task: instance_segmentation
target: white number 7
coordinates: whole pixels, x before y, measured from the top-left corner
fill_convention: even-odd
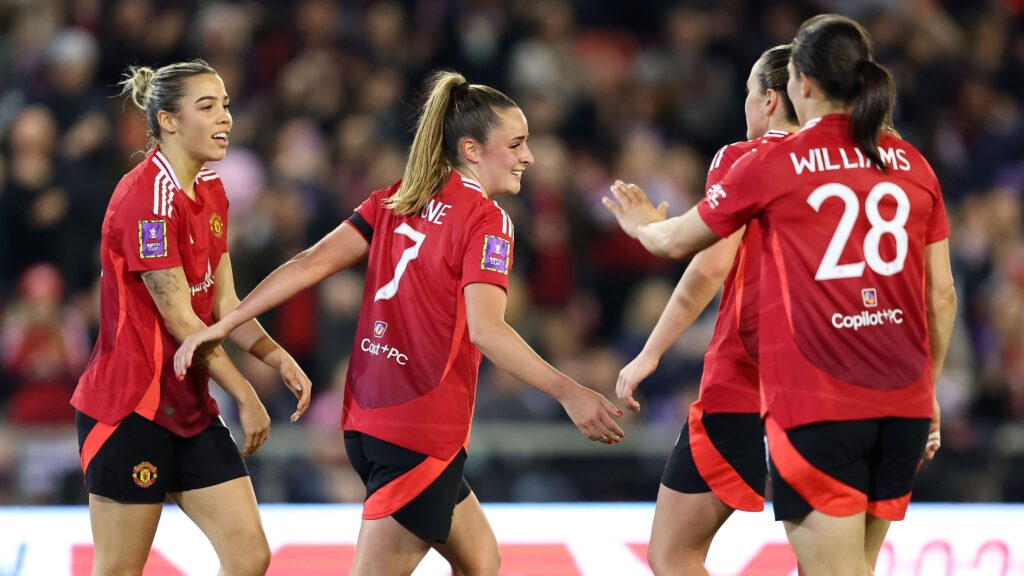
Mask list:
[[[395,275],[393,279],[379,289],[375,294],[374,301],[384,300],[388,300],[394,297],[397,293],[401,279],[409,263],[418,257],[419,251],[426,237],[425,233],[415,230],[406,223],[403,223],[394,230],[395,234],[403,235],[411,239],[414,243],[414,245],[404,250],[395,268]]]

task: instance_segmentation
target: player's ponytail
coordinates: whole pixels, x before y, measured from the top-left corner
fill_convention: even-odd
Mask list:
[[[121,95],[129,98],[147,117],[148,135],[151,140],[157,142],[162,139],[157,114],[162,110],[172,113],[180,112],[180,100],[184,95],[185,89],[184,82],[187,78],[200,74],[218,74],[215,70],[200,58],[190,61],[177,63],[164,66],[155,70],[146,66],[129,67],[120,83],[122,88]]]
[[[871,40],[866,30],[851,18],[833,14],[822,14],[809,19],[802,24],[793,43],[792,62],[796,71],[816,80],[827,98],[851,107],[850,134],[866,157],[879,167],[885,168],[877,144],[879,132],[891,118],[895,102],[895,88],[892,77],[887,69],[874,61]]]
[[[461,164],[460,141],[467,137],[485,143],[489,134],[500,122],[496,109],[516,107],[516,103],[499,91],[484,85],[469,84],[462,75],[447,70],[433,73],[428,82],[428,95],[421,112],[402,181],[398,189],[384,204],[399,216],[413,214],[421,210],[433,196],[440,192],[450,176],[451,170]]]
[[[858,85],[852,104],[850,127],[851,134],[860,149],[878,166],[885,167],[878,151],[878,134],[890,121],[895,99],[895,86],[890,71],[872,60],[860,60],[855,67],[858,80]]]

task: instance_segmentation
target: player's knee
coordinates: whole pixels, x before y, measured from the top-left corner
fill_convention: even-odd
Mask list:
[[[681,574],[689,572],[688,568],[703,565],[706,555],[706,551],[683,546],[671,546],[657,545],[653,541],[647,552],[648,563],[656,575]]]
[[[452,563],[452,570],[453,576],[497,576],[500,569],[501,560],[500,553],[496,545],[483,550],[466,565],[458,566]]]
[[[136,576],[142,573],[145,563],[144,559],[140,562],[136,562],[125,560],[118,560],[104,561],[97,557],[95,560],[93,575],[98,576]]]
[[[235,554],[231,554],[231,558],[221,558],[221,573],[225,576],[263,576],[269,568],[271,557],[271,552],[265,538],[253,538],[242,552]]]

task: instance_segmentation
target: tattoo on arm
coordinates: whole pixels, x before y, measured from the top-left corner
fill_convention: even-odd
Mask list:
[[[168,269],[150,271],[142,273],[142,279],[154,298],[160,298],[164,305],[171,305],[173,301],[173,296],[181,288],[178,280],[172,270]]]

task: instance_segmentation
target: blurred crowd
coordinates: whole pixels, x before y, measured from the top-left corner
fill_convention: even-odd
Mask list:
[[[620,232],[599,201],[614,179],[634,181],[678,215],[702,197],[707,161],[721,145],[744,138],[743,89],[751,65],[765,48],[790,41],[803,18],[819,12],[838,11],[859,19],[873,35],[878,59],[893,70],[899,90],[895,127],[927,156],[943,184],[951,226],[960,315],[940,391],[944,427],[941,457],[923,471],[918,497],[970,501],[1024,501],[1024,449],[1019,439],[1024,416],[1024,245],[1021,241],[1024,174],[1024,3],[1019,0],[846,0],[764,1],[469,0],[337,1],[10,0],[0,3],[0,432],[0,504],[81,502],[70,395],[92,349],[98,318],[99,229],[107,202],[120,176],[144,157],[146,126],[138,111],[117,97],[117,83],[129,64],[155,66],[201,56],[219,71],[230,93],[235,124],[228,159],[210,166],[221,174],[230,200],[230,251],[240,295],[271,270],[342,222],[366,195],[400,178],[425,76],[440,66],[508,92],[527,113],[536,165],[526,172],[521,195],[501,201],[517,225],[516,262],[510,289],[508,320],[552,363],[579,381],[613,397],[617,371],[641,349],[685,264],[655,259]],[[250,460],[254,471],[275,469],[274,499],[293,501],[359,501],[363,491],[346,464],[339,431],[341,388],[362,292],[361,271],[344,271],[262,319],[270,332],[301,362],[315,382],[314,405],[300,426],[309,439],[307,454],[278,462]],[[662,426],[674,437],[696,392],[714,317],[713,308],[678,343],[639,391],[645,409],[624,425]],[[476,422],[565,422],[558,404],[486,364],[481,371]],[[535,469],[489,493],[493,499],[653,498],[661,460],[646,491],[582,489],[593,477],[586,466],[564,466],[545,476]],[[282,428],[295,403],[272,371],[244,356],[237,360]]]

